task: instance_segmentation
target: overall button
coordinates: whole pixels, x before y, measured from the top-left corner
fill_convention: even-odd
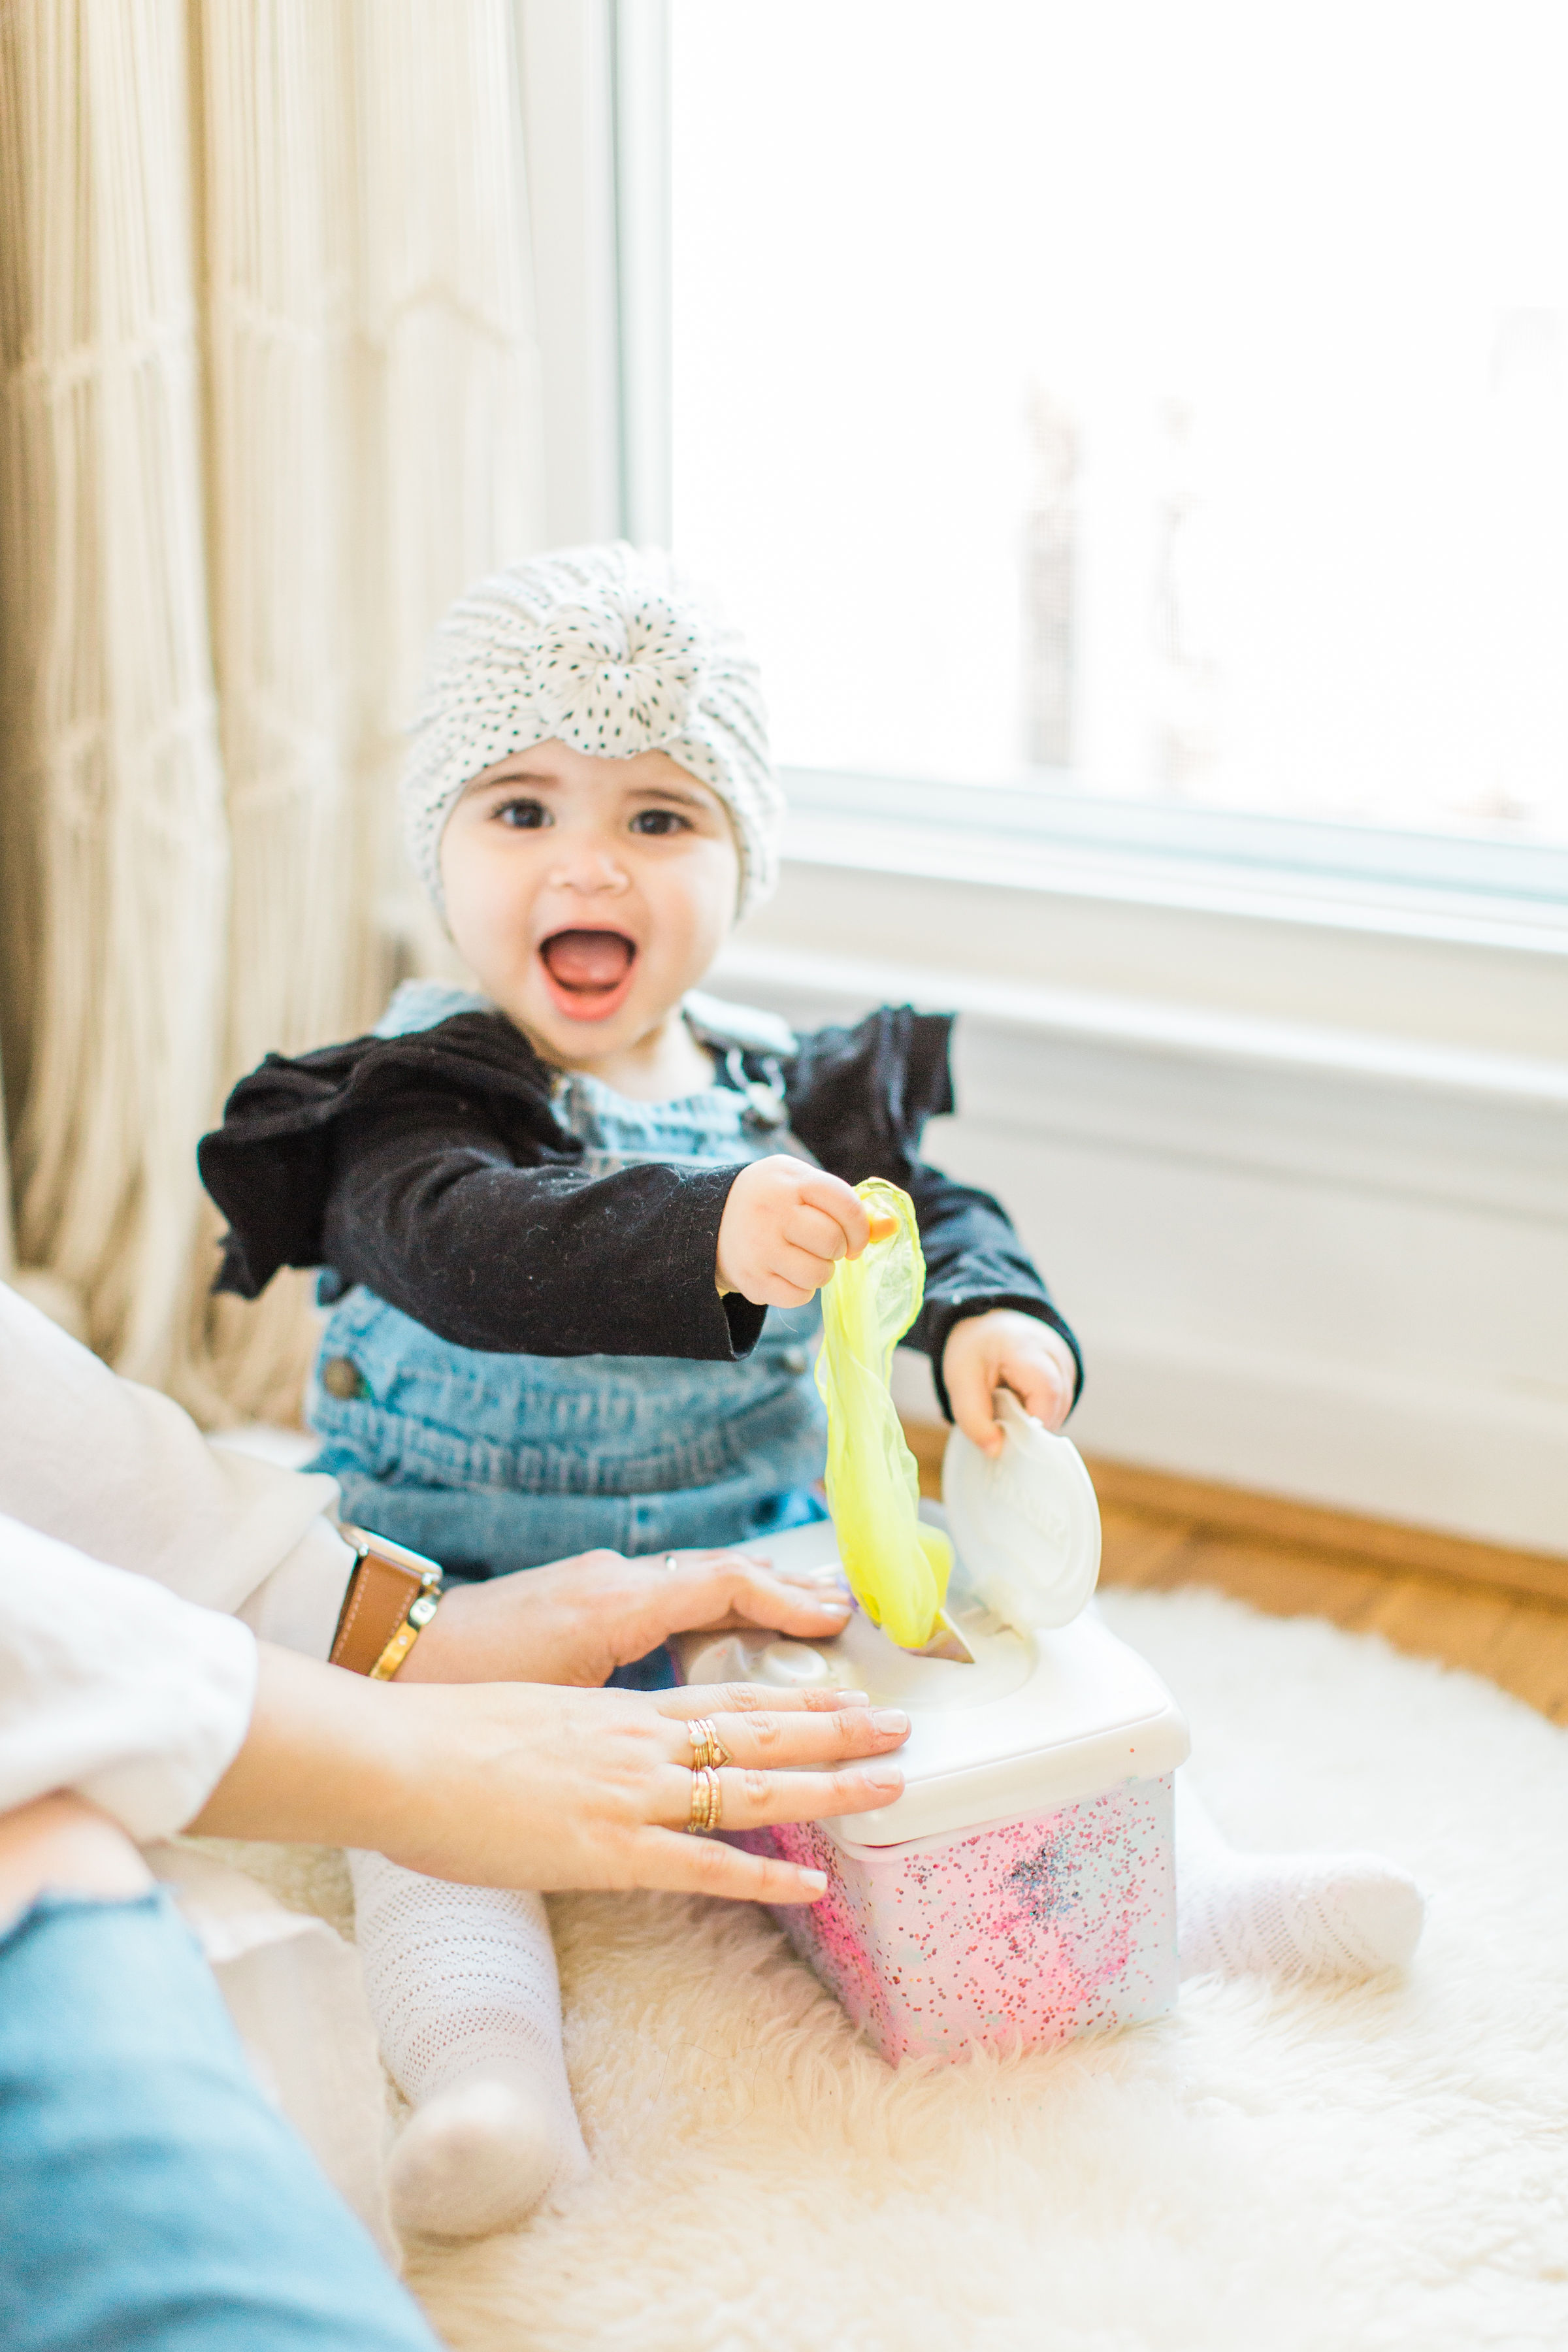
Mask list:
[[[809,1360],[808,1351],[797,1346],[791,1346],[781,1351],[779,1361],[783,1370],[792,1375],[799,1375],[806,1370]]]
[[[341,1401],[354,1401],[365,1393],[365,1384],[358,1368],[352,1360],[342,1357],[335,1357],[326,1360],[321,1369],[321,1385],[331,1396]]]

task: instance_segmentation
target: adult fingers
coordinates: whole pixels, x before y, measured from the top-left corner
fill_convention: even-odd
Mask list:
[[[909,1737],[910,1717],[900,1709],[852,1707],[826,1716],[766,1712],[745,1716],[716,1715],[709,1717],[733,1766],[742,1770],[763,1771],[813,1765],[825,1765],[893,1753]],[[672,1759],[689,1767],[691,1752],[689,1731],[671,1725]]]
[[[752,1627],[817,1639],[833,1638],[844,1630],[854,1605],[842,1585],[815,1585],[759,1571],[734,1570],[709,1580],[707,1609],[686,1621],[690,1627]]]
[[[852,1612],[853,1601],[842,1587],[813,1587],[802,1581],[762,1575],[733,1579],[724,1625],[748,1625],[783,1633],[828,1638],[843,1631]]]
[[[684,1562],[673,1572],[647,1571],[643,1594],[644,1612],[637,1621],[658,1627],[658,1640],[679,1632],[751,1626],[816,1639],[831,1638],[843,1630],[853,1605],[837,1580],[814,1584],[805,1580],[777,1577],[757,1563],[721,1555]]]
[[[715,1569],[726,1567],[772,1570],[772,1557],[765,1549],[752,1550],[733,1547],[697,1548],[678,1551],[670,1555],[685,1569]],[[787,1569],[772,1572],[784,1576],[809,1574],[814,1571]]]
[[[875,1811],[893,1801],[904,1790],[904,1774],[896,1762],[886,1760],[829,1771],[799,1769],[774,1771],[725,1767],[717,1771],[721,1801],[720,1826],[735,1831],[845,1813]],[[689,1818],[693,1776],[689,1768],[671,1768],[667,1779],[663,1774],[652,1811],[656,1822],[680,1829]]]
[[[692,1556],[717,1564],[725,1562],[739,1570],[761,1574],[778,1585],[845,1596],[847,1589],[842,1566],[835,1558],[809,1566],[788,1563],[778,1565],[770,1551],[747,1549]]]
[[[749,1571],[761,1571],[781,1583],[831,1591],[843,1589],[843,1569],[832,1559],[815,1566],[776,1565],[769,1549],[728,1548],[718,1549],[695,1549],[671,1554],[685,1568],[730,1568]]]
[[[810,1688],[792,1691],[737,1683],[688,1685],[652,1695],[655,1712],[679,1720],[767,1713],[831,1714],[842,1709],[869,1707],[868,1695],[857,1690]]]
[[[662,1891],[699,1893],[717,1897],[769,1904],[809,1903],[818,1899],[826,1888],[825,1873],[769,1857],[750,1854],[720,1840],[690,1836],[651,1828],[640,1833],[631,1846],[626,1883]]]

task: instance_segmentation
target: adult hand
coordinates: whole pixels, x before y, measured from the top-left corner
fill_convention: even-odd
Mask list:
[[[678,1632],[744,1626],[771,1629],[805,1642],[828,1640],[842,1631],[852,1608],[847,1593],[771,1570],[766,1562],[731,1550],[684,1551],[647,1560],[598,1550],[479,1584],[451,1588],[395,1678],[398,1684],[513,1680],[598,1686],[619,1666],[641,1658]]]
[[[908,1736],[908,1718],[897,1710],[870,1709],[862,1695],[710,1685],[651,1695],[510,1684],[407,1686],[370,1681],[261,1643],[258,1696],[246,1744],[190,1829],[203,1834],[368,1847],[426,1874],[468,1883],[542,1890],[647,1886],[778,1903],[815,1900],[825,1889],[823,1874],[685,1833],[692,1790],[689,1719],[711,1717],[733,1762],[720,1772],[723,1827],[736,1830],[882,1808],[900,1793],[904,1777],[891,1756]]]
[[[717,1237],[716,1279],[721,1294],[738,1293],[757,1306],[802,1307],[831,1279],[839,1258],[859,1256],[872,1235],[869,1213],[853,1189],[839,1179],[794,1156],[780,1153],[753,1162],[742,1170],[729,1191]]]
[[[134,1844],[119,1825],[85,1800],[68,1791],[43,1796],[0,1816],[0,1930],[4,1929],[47,1888],[106,1901],[129,1899],[153,1886],[152,1875]]]
[[[1018,1397],[1026,1412],[1054,1432],[1065,1422],[1076,1394],[1077,1366],[1070,1349],[1056,1330],[1037,1318],[1018,1310],[995,1309],[955,1322],[943,1348],[942,1371],[955,1424],[986,1454],[994,1458],[1004,1444],[1004,1432],[994,1416],[993,1399],[995,1389],[1005,1386]]]

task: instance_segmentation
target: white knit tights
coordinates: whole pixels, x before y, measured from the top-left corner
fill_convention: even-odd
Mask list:
[[[538,1895],[462,1886],[417,1875],[374,1853],[352,1853],[359,1946],[384,2061],[416,2111],[395,2148],[387,2179],[394,2217],[402,2230],[455,2238],[479,2237],[517,2224],[550,2189],[588,2166],[563,2062],[559,1983],[545,1906]],[[1183,1974],[1257,1972],[1278,1979],[1319,1974],[1362,1978],[1409,1959],[1422,1927],[1423,1898],[1407,1874],[1375,1855],[1241,1853],[1227,1843],[1183,1772],[1176,1777],[1178,1944]]]
[[[1183,1770],[1175,1776],[1175,1850],[1179,1961],[1183,1975],[1258,1973],[1279,1980],[1314,1975],[1361,1979],[1409,1961],[1421,1932],[1425,1903],[1414,1881],[1395,1865],[1370,1853],[1245,1853],[1229,1845]]]
[[[369,2000],[387,2069],[416,2110],[393,2151],[387,2179],[394,2218],[402,2230],[454,2238],[480,2237],[520,2222],[552,2188],[585,2168],[588,2161],[565,2071],[556,1963],[544,1904],[539,1895],[465,1886],[424,1877],[371,1853],[351,1854],[357,1929]]]

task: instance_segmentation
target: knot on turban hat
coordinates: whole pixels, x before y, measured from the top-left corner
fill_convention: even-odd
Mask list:
[[[617,759],[660,750],[716,793],[730,814],[741,856],[741,913],[766,896],[775,881],[783,800],[772,770],[757,668],[738,635],[700,602],[662,553],[618,544],[560,551],[507,567],[466,592],[451,607],[437,634],[428,685],[414,727],[401,797],[409,854],[438,908],[442,904],[438,845],[450,812],[470,778],[513,753],[553,739],[584,753]]]

